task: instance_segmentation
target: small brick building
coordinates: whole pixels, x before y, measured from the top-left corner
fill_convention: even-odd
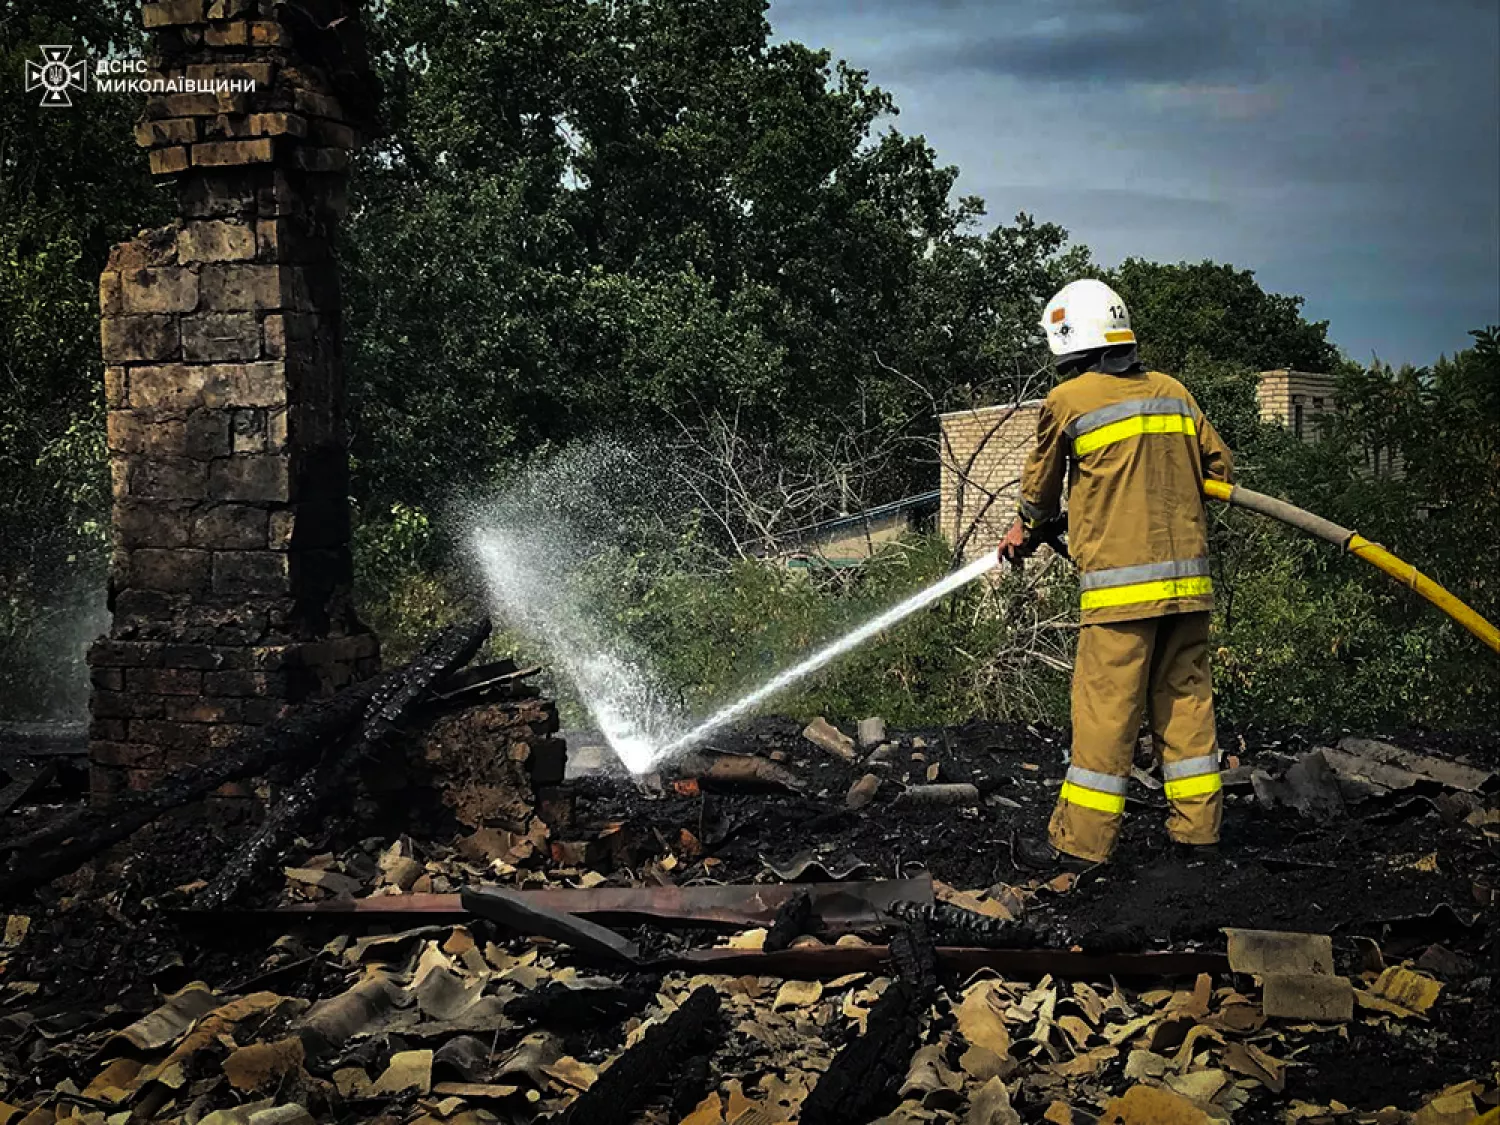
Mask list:
[[[1291,429],[1296,436],[1307,442],[1315,442],[1317,435],[1317,421],[1321,416],[1337,413],[1337,378],[1333,375],[1279,369],[1260,373],[1257,384],[1257,398],[1261,420]]]
[[[970,560],[996,547],[1015,515],[1021,471],[1035,440],[1039,399],[940,415],[940,532],[953,544],[963,543],[963,557]]]
[[[110,631],[88,653],[93,683],[90,748],[95,798],[152,784],[168,769],[201,760],[298,703],[374,673],[379,646],[353,612],[339,287],[332,246],[359,109],[372,97],[360,76],[357,10],[350,4],[318,0],[296,7],[263,0],[169,0],[144,4],[144,20],[156,37],[155,78],[195,91],[151,93],[137,138],[177,198],[178,219],[114,248],[100,282],[109,451],[113,478],[113,554],[109,585]]]

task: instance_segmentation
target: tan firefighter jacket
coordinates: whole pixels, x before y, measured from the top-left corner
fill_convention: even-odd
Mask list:
[[[1204,477],[1232,482],[1232,456],[1185,387],[1167,374],[1142,371],[1112,374],[1089,370],[1056,386],[1040,408],[1036,444],[1021,476],[1020,513],[1028,526],[1058,515],[1065,474],[1068,482],[1068,539],[1070,553],[1080,572],[1082,623],[1086,625],[1212,609],[1203,485]]]

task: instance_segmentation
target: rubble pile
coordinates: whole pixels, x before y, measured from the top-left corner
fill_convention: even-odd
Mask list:
[[[1461,762],[1451,748],[1244,734],[1232,739],[1223,853],[1196,862],[1169,855],[1160,839],[1160,792],[1141,784],[1118,862],[1080,875],[1025,872],[1011,863],[1010,840],[1044,825],[1062,770],[1058,734],[1002,724],[836,739],[837,728],[765,720],[646,779],[609,771],[576,735],[566,781],[549,707],[513,689],[527,672],[490,665],[444,678],[394,754],[372,755],[351,778],[354,797],[286,843],[247,894],[219,910],[202,910],[202,891],[255,827],[184,815],[9,908],[0,973],[0,1121],[279,1123],[376,1120],[397,1125],[533,1121],[743,1125],[821,1121],[999,1123],[1305,1122],[1443,1125],[1483,1118],[1500,1107],[1500,976],[1492,895],[1500,865],[1500,805],[1487,744]]]

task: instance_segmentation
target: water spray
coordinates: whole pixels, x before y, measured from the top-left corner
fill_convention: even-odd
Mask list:
[[[798,664],[782,672],[738,701],[723,708],[678,738],[655,749],[650,756],[652,763],[656,764],[700,744],[717,731],[747,714],[780,692],[924,607],[984,575],[998,564],[998,552],[988,552],[963,568],[948,575],[816,652]]]
[[[627,770],[637,775],[651,770],[654,760],[652,747],[681,729],[647,672],[647,664],[634,656],[619,639],[606,637],[567,592],[567,574],[555,569],[536,569],[539,545],[535,526],[522,531],[503,526],[478,527],[471,535],[470,550],[484,577],[490,596],[504,621],[546,645],[563,674],[576,687],[591,718]]]
[[[511,628],[546,647],[558,672],[574,687],[589,716],[623,766],[632,774],[644,774],[694,747],[780,693],[919,610],[985,574],[999,563],[993,551],[944,577],[819,650],[694,726],[653,674],[649,660],[602,620],[596,603],[576,582],[602,547],[598,531],[621,504],[640,501],[639,495],[616,495],[622,488],[632,492],[643,475],[631,452],[607,443],[594,443],[564,452],[514,478],[504,493],[464,512],[470,555],[481,574],[497,617]]]

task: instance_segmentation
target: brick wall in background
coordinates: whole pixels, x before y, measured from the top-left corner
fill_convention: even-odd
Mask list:
[[[969,560],[994,548],[1015,516],[1021,470],[1034,443],[1039,399],[1025,402],[951,413],[940,416],[941,437],[940,530],[954,544],[968,533],[963,556]]]

